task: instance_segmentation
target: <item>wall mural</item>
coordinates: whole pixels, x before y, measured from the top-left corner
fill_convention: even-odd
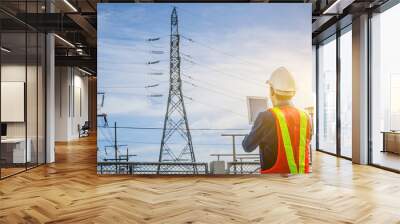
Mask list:
[[[311,4],[110,4],[98,4],[98,155],[98,174],[206,175],[221,174],[300,173],[311,172],[309,146],[312,133],[312,114],[314,110],[314,94],[312,69],[311,24]]]

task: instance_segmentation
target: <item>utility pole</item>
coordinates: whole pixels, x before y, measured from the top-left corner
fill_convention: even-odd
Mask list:
[[[180,38],[178,30],[178,18],[176,9],[174,6],[171,16],[170,54],[170,80],[169,93],[164,123],[159,156],[159,163],[168,162],[196,162],[187,116],[182,93],[182,81],[180,75],[180,61],[179,44]],[[180,141],[183,141],[182,145],[176,146],[169,143]],[[196,174],[198,170],[194,164],[193,169],[193,173]],[[163,166],[159,164],[157,173],[159,173]]]
[[[120,162],[118,160],[118,154],[117,156],[118,152],[117,137],[117,122],[114,122],[114,136],[115,134],[114,139],[115,155],[115,163],[116,173],[117,175],[119,173],[118,168],[118,164],[116,163]]]

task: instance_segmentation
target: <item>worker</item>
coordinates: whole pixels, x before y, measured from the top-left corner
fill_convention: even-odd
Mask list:
[[[251,131],[244,139],[242,143],[244,151],[248,152],[252,152],[259,146],[260,156],[261,174],[273,173],[290,174],[309,173],[309,150],[311,138],[312,123],[309,115],[304,111],[295,107],[292,103],[292,99],[296,93],[296,87],[294,78],[288,70],[284,67],[280,67],[273,72],[270,78],[267,82],[270,90],[270,98],[274,107],[258,114]]]

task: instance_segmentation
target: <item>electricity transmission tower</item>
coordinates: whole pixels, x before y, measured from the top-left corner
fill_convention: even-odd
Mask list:
[[[180,38],[178,30],[178,18],[176,8],[173,9],[171,16],[170,54],[170,80],[169,93],[163,129],[159,158],[159,162],[175,162],[179,163],[184,162],[196,162],[193,147],[191,136],[182,93],[182,81],[180,75],[180,63],[179,42]],[[196,167],[193,165],[193,172],[197,173]],[[158,168],[158,173],[160,170],[160,165]]]

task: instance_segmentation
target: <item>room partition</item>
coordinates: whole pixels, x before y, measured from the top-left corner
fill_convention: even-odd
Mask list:
[[[1,48],[0,65],[0,88],[1,92],[0,103],[1,138],[0,151],[0,178],[2,179],[38,166],[45,163],[46,160],[45,145],[45,64],[46,52],[45,51],[46,41],[45,34],[34,28],[24,22],[27,16],[31,13],[38,13],[45,12],[44,1],[19,1],[18,3],[10,1],[2,1],[0,15],[1,19],[0,26],[0,44]],[[12,9],[16,13],[11,13],[8,9]]]

